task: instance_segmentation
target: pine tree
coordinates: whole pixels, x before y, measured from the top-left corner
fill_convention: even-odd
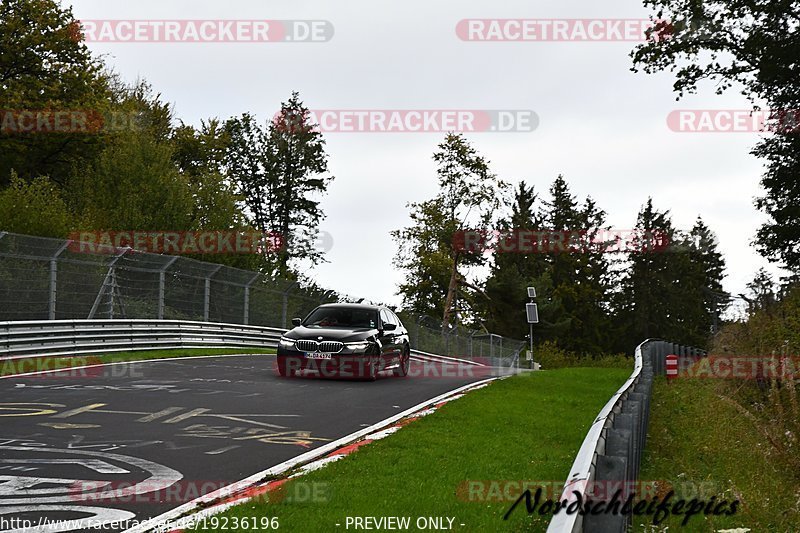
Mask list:
[[[666,253],[654,253],[654,248],[659,248],[664,238],[674,243],[675,232],[668,212],[659,212],[653,207],[652,199],[649,199],[638,215],[634,235],[629,244],[632,251],[629,255],[616,306],[619,325],[621,330],[619,350],[629,352],[639,343],[648,338],[661,337],[671,340],[675,329],[672,323],[670,310],[671,304],[670,291],[673,287],[674,277],[671,273],[670,261]]]
[[[537,342],[558,337],[564,332],[569,320],[559,302],[552,298],[553,289],[549,266],[546,255],[542,253],[504,253],[499,247],[494,250],[491,271],[483,286],[488,299],[483,299],[487,330],[510,337],[520,339],[529,334],[525,312],[525,305],[528,301],[526,288],[532,286],[536,288],[538,296],[536,300],[539,307],[540,324],[536,326],[534,337]],[[533,188],[520,181],[512,200],[506,200],[506,207],[511,213],[498,223],[498,230],[512,235],[516,232],[542,230],[542,225],[535,205],[538,197]]]
[[[723,255],[718,249],[718,243],[714,234],[705,224],[699,216],[690,232],[691,249],[690,256],[694,265],[698,268],[702,275],[702,281],[701,292],[703,296],[704,311],[707,318],[704,330],[710,328],[715,333],[719,326],[720,315],[724,312],[730,300],[730,295],[723,290],[722,282],[725,276],[726,265]]]
[[[591,244],[597,234],[605,226],[605,214],[590,197],[580,206],[563,176],[558,176],[550,188],[550,200],[545,203],[540,215],[547,230],[573,236],[584,235],[574,241],[580,246],[563,251],[556,249],[550,250],[547,256],[553,287],[552,298],[563,307],[565,317],[569,317],[569,324],[557,340],[562,347],[581,353],[599,353],[607,347],[610,327],[608,312],[608,302],[610,290],[610,263],[607,255],[602,248]]]
[[[615,308],[623,328],[620,338],[624,340],[617,348],[628,351],[647,338],[659,337],[672,341],[700,347],[706,346],[717,324],[718,318],[730,296],[721,289],[726,263],[717,247],[717,243],[711,231],[699,217],[690,232],[684,234],[674,228],[668,211],[660,212],[653,207],[651,198],[637,216],[636,233]]]
[[[758,271],[752,281],[747,284],[750,296],[745,299],[748,303],[748,312],[751,316],[755,313],[761,311],[769,311],[774,307],[777,301],[776,284],[771,275],[762,267]]]

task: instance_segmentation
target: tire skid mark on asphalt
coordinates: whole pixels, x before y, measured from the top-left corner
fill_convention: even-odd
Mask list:
[[[305,430],[294,430],[285,426],[262,421],[257,418],[301,418],[298,414],[264,414],[216,413],[207,408],[168,407],[155,412],[107,409],[107,403],[91,403],[75,408],[69,408],[63,404],[43,403],[17,403],[0,403],[0,417],[20,417],[43,416],[59,420],[59,422],[45,422],[38,425],[48,424],[54,429],[75,429],[80,426],[99,428],[98,424],[75,423],[71,420],[62,424],[61,420],[90,415],[126,415],[135,417],[137,423],[153,423],[178,425],[191,419],[200,418],[220,419],[238,423],[238,426],[213,426],[199,422],[176,430],[174,436],[205,439],[221,439],[231,441],[255,441],[266,444],[294,445],[307,449],[316,442],[329,442],[330,439],[312,436],[312,432]],[[219,454],[219,446],[214,451]]]

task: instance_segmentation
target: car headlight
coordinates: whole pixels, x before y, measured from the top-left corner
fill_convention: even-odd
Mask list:
[[[354,353],[362,353],[366,351],[370,346],[372,344],[368,341],[356,341],[358,342],[345,343],[345,347],[350,351]]]
[[[296,341],[293,339],[288,338],[284,337],[281,337],[279,342],[279,346],[285,348],[294,348],[295,346]]]

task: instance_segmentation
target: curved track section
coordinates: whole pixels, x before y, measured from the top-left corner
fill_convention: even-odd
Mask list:
[[[393,416],[420,403],[457,388],[489,377],[487,368],[464,364],[412,361],[411,378],[380,377],[376,382],[319,379],[312,377],[283,379],[276,376],[274,355],[191,358],[108,366],[77,372],[73,371],[0,379],[0,531],[52,532],[86,530],[100,522],[119,522],[119,528],[103,529],[118,532],[262,471]]]

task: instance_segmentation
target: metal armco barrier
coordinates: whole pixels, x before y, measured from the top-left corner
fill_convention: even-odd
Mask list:
[[[242,348],[276,347],[281,334],[286,330],[245,325],[172,320],[48,320],[44,321],[0,322],[0,359],[14,359],[35,356],[63,356],[124,351],[181,348],[207,348],[211,347]]]
[[[276,348],[279,340],[285,329],[242,325],[170,320],[71,320],[49,321],[26,321],[0,322],[0,361],[36,357],[68,356],[161,349],[197,348]],[[486,366],[482,363],[424,352],[411,349],[412,358],[419,361],[457,363],[467,365]]]
[[[589,430],[571,468],[561,499],[569,504],[577,500],[575,493],[580,494],[584,502],[588,499],[595,501],[606,500],[617,490],[621,490],[620,508],[625,501],[638,479],[642,453],[645,446],[649,420],[649,411],[654,375],[666,375],[666,355],[677,354],[680,359],[698,358],[707,355],[702,350],[658,340],[647,340],[636,348],[633,373],[602,409]],[[551,519],[547,533],[622,533],[627,531],[631,519],[630,515],[615,514],[583,515],[577,512],[568,515],[563,509]]]

